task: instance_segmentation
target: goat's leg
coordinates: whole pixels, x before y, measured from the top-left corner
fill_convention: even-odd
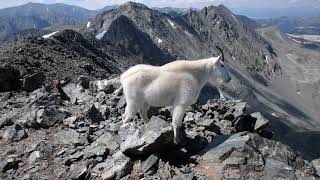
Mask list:
[[[123,116],[123,124],[127,123],[131,120],[134,119],[135,116],[138,111],[138,110],[137,106],[132,103],[127,102],[127,106],[125,110],[125,112]]]
[[[186,107],[187,106],[182,105],[178,105],[178,106],[173,107],[173,111],[172,124],[174,132],[174,140],[176,144],[179,144],[180,142],[180,131],[183,121],[182,123],[184,115]]]
[[[144,121],[146,123],[148,123],[150,119],[149,118],[147,114],[149,107],[150,106],[146,103],[144,103],[144,104],[140,110],[139,113],[141,117]]]

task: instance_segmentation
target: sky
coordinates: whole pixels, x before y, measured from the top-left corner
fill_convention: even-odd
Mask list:
[[[205,6],[223,4],[229,8],[241,14],[252,13],[261,14],[261,11],[266,12],[270,9],[269,14],[277,13],[278,10],[281,15],[280,9],[284,14],[288,11],[303,11],[307,13],[320,12],[320,0],[131,0],[138,2],[148,5],[150,7],[164,7],[168,6],[177,7],[189,8],[190,7],[197,8],[201,8]],[[89,9],[99,9],[105,6],[109,5],[122,4],[129,0],[0,0],[0,8],[15,6],[31,2],[52,4],[53,3],[62,3],[80,6]]]

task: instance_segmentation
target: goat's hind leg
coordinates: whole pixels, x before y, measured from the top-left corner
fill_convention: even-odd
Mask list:
[[[147,113],[150,106],[146,103],[145,102],[139,111],[139,113],[141,117],[144,121],[146,123],[148,123],[150,119],[149,118]]]
[[[173,107],[172,125],[173,126],[174,134],[174,140],[176,144],[179,144],[180,142],[180,130],[182,126],[184,114],[185,112],[186,106],[182,105],[178,105],[178,106]]]

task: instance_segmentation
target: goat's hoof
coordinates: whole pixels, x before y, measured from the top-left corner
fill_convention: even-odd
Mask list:
[[[179,145],[181,141],[180,138],[176,137],[174,137],[174,143],[177,145]]]

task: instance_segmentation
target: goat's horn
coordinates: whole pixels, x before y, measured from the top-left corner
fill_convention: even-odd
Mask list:
[[[218,58],[222,61],[224,61],[224,55],[223,51],[220,47],[216,46],[216,47],[221,53],[220,58]]]

